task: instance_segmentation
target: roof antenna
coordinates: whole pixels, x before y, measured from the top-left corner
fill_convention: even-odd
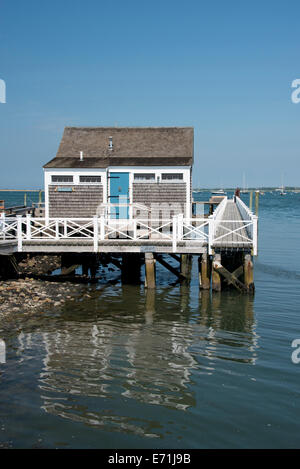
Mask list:
[[[111,137],[110,135],[109,140],[109,150],[111,150],[112,152],[113,148],[112,135]]]
[[[83,161],[83,151],[80,151],[80,161]]]

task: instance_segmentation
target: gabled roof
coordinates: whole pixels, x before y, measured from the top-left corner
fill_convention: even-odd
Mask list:
[[[109,166],[155,166],[168,165],[172,166],[193,165],[194,131],[192,127],[126,127],[122,128],[114,127],[66,127],[57,153],[56,157],[43,167],[48,168],[101,168]],[[80,161],[80,151],[83,151],[83,161]],[[110,137],[112,142],[112,149],[109,148]]]

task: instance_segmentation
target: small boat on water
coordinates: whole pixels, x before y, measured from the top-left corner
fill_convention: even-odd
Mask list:
[[[287,194],[284,189],[285,189],[283,185],[282,186],[276,189],[275,190],[275,191],[280,193],[281,197],[282,196]]]
[[[220,195],[218,196],[222,195],[226,196],[228,194],[222,189],[218,189],[220,190],[211,191],[211,194],[214,195]]]

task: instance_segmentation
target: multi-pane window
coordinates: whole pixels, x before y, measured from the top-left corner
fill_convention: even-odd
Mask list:
[[[52,183],[73,183],[73,176],[65,175],[55,176],[53,175],[51,179]]]
[[[183,180],[183,173],[162,173],[162,180],[172,181],[176,181]]]
[[[135,173],[134,176],[134,180],[137,181],[155,181],[155,174],[153,173]]]
[[[80,183],[101,183],[101,176],[80,176]]]

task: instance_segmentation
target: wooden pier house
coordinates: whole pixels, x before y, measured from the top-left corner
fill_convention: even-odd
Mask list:
[[[45,202],[46,218],[57,217],[90,217],[104,214],[112,219],[144,218],[151,209],[152,217],[165,217],[167,213],[159,213],[163,210],[173,216],[180,214],[190,217],[191,191],[191,179],[193,160],[194,132],[193,128],[185,127],[112,128],[100,127],[66,127],[56,157],[44,166],[45,184]]]
[[[145,284],[147,288],[155,288],[157,262],[170,271],[180,281],[189,281],[192,256],[198,259],[200,288],[219,291],[225,286],[232,286],[243,292],[253,291],[253,256],[257,255],[257,229],[258,219],[240,198],[229,199],[225,196],[210,216],[192,215],[192,186],[191,182],[194,146],[194,133],[191,127],[149,128],[81,128],[66,127],[56,157],[44,166],[45,184],[45,213],[44,217],[0,215],[0,260],[20,253],[62,255],[62,275],[73,272],[81,264],[83,273],[90,266],[91,276],[96,272],[95,263],[112,263],[122,269],[122,280],[139,279],[141,265],[145,265]]]

